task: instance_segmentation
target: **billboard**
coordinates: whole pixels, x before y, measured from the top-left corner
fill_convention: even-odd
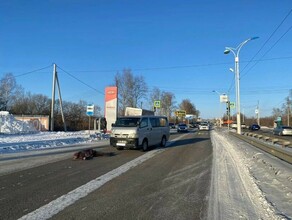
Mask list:
[[[117,87],[113,86],[111,87],[106,87],[105,90],[105,116],[107,123],[107,130],[111,130],[111,127],[112,123],[115,123],[117,117],[118,99],[118,91]]]

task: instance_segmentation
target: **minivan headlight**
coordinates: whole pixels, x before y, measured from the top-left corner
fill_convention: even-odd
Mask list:
[[[136,138],[137,137],[137,133],[130,133],[128,136],[128,138]]]

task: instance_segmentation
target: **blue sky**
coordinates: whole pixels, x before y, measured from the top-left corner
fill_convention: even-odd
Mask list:
[[[269,0],[265,1],[255,0],[236,1],[232,0],[160,1],[144,0],[129,1],[101,0],[82,0],[19,1],[0,1],[0,79],[9,71],[16,76],[17,83],[23,86],[27,92],[44,94],[51,97],[53,62],[67,72],[66,73],[59,69],[58,72],[63,100],[76,101],[83,100],[104,107],[104,90],[106,86],[113,85],[115,73],[129,67],[135,75],[143,75],[149,88],[157,87],[164,91],[174,92],[178,104],[183,99],[190,99],[200,111],[202,119],[216,117],[224,112],[224,106],[219,104],[219,96],[213,90],[223,93],[229,93],[231,101],[235,101],[234,74],[228,70],[235,67],[233,54],[223,55],[225,47],[234,47],[250,37],[257,36],[261,38],[247,43],[240,52],[241,88],[241,110],[248,116],[254,116],[258,101],[260,105],[260,114],[264,116],[271,115],[273,108],[280,108],[292,87],[292,33],[291,29],[292,19],[292,0]],[[28,74],[21,75],[44,67],[48,68]],[[69,73],[80,80],[73,79]],[[83,85],[80,81],[90,86]]]

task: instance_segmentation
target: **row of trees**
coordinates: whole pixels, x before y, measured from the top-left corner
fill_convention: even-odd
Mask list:
[[[23,88],[19,85],[17,85],[15,78],[12,73],[7,73],[0,81],[0,111],[8,111],[14,115],[50,115],[51,109],[51,98],[41,94],[32,94],[29,92],[25,92]],[[63,111],[66,122],[67,130],[71,131],[76,130],[81,130],[88,129],[88,117],[85,110],[87,103],[81,99],[78,103],[63,101]],[[55,114],[54,129],[57,130],[63,130],[64,128],[60,112],[60,107],[59,102],[60,101],[56,100],[55,109],[54,116]],[[100,116],[100,107],[96,106],[96,111]]]
[[[118,96],[119,103],[119,107],[118,111],[119,115],[123,115],[126,107],[136,107],[149,109],[153,109],[153,105],[154,101],[160,100],[161,106],[158,110],[160,114],[168,116],[169,119],[174,118],[173,112],[178,109],[185,110],[188,114],[192,114],[198,117],[200,112],[196,108],[194,104],[188,99],[184,99],[180,104],[176,105],[175,96],[172,92],[164,91],[161,90],[157,87],[150,89],[148,87],[143,76],[136,76],[132,73],[131,69],[126,69],[121,73],[117,73],[115,76],[115,84],[118,88],[119,98]]]
[[[168,116],[171,121],[175,121],[174,110],[185,110],[188,114],[192,114],[198,117],[200,113],[190,99],[184,99],[178,104],[176,103],[175,96],[172,92],[163,91],[157,87],[150,89],[147,85],[143,76],[139,75],[134,75],[130,69],[126,69],[121,73],[118,72],[115,76],[113,85],[117,86],[119,91],[119,107],[118,111],[119,115],[123,115],[126,107],[138,107],[148,109],[153,109],[153,105],[154,101],[159,100],[161,103],[161,108],[157,110],[161,114]],[[16,80],[12,73],[7,73],[0,81],[0,111],[8,111],[15,115],[50,115],[51,99],[45,95],[39,94],[32,94],[29,92],[25,92],[23,88],[15,82]],[[87,103],[81,99],[78,103],[63,101],[63,110],[68,130],[82,130],[88,128],[88,117],[85,110]],[[285,99],[285,102],[281,108],[274,108],[270,117],[263,117],[260,119],[261,125],[271,126],[276,118],[281,116],[284,124],[292,124],[291,104],[292,102],[292,89],[289,94]],[[63,130],[63,124],[60,113],[60,108],[58,100],[56,102],[54,116],[55,114],[55,130]],[[248,118],[242,115],[242,117],[247,124],[255,123],[258,119],[254,118]],[[101,116],[101,108],[97,105],[95,105],[97,115]]]
[[[163,91],[156,87],[150,90],[147,85],[143,76],[135,76],[130,69],[126,69],[121,73],[116,73],[114,80],[114,85],[118,86],[119,94],[118,101],[119,99],[119,115],[123,115],[126,107],[139,107],[149,109],[153,109],[153,104],[155,100],[160,100],[162,108],[158,109],[159,114],[167,115],[170,119],[174,121],[173,112],[177,109],[185,110],[189,114],[199,115],[199,112],[193,103],[188,99],[183,100],[179,105],[176,105],[175,96],[172,92]],[[51,109],[51,98],[42,94],[32,94],[29,92],[25,92],[22,86],[18,85],[15,78],[12,73],[7,73],[0,81],[0,111],[8,111],[12,114],[17,115],[50,115]],[[77,103],[63,101],[63,111],[66,123],[67,130],[81,130],[88,129],[88,117],[85,110],[87,105],[85,101],[81,100]],[[60,112],[59,100],[56,100],[54,113],[55,117],[54,126],[54,130],[63,130],[63,124]],[[95,113],[99,116],[101,116],[101,107],[95,104]]]

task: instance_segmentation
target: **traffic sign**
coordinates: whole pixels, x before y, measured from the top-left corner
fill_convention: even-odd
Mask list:
[[[161,102],[159,100],[155,100],[157,101],[154,101],[154,107],[156,108],[160,108],[161,106]]]
[[[230,102],[229,107],[230,105],[230,109],[234,109],[235,107],[235,102]]]
[[[88,104],[87,106],[87,110],[86,114],[89,116],[93,116],[94,114],[94,105],[92,104]]]
[[[175,115],[178,117],[185,117],[186,115],[186,111],[184,110],[177,110],[176,112],[175,110]]]

